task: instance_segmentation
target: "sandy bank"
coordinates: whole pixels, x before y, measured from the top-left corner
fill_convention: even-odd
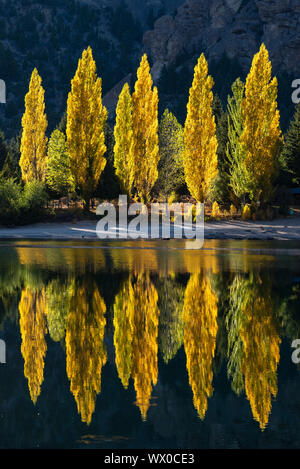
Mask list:
[[[270,240],[300,240],[300,218],[296,218],[278,219],[273,221],[255,222],[246,222],[238,220],[232,221],[227,221],[209,222],[205,224],[205,239],[235,239],[239,240],[243,239]],[[96,227],[96,223],[91,221],[82,221],[77,223],[42,223],[26,226],[9,228],[5,227],[0,227],[0,239],[25,239],[29,240],[34,239],[69,240],[75,239],[97,240]]]

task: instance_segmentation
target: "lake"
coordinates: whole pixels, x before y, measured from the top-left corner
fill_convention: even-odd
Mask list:
[[[293,357],[293,341],[300,338],[300,242],[207,240],[202,250],[186,250],[184,240],[163,241],[89,242],[7,240],[0,242],[0,333],[2,362],[0,366],[0,448],[76,448],[135,449],[260,448],[300,448],[300,366]]]

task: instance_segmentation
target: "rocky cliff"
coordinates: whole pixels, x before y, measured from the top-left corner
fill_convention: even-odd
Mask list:
[[[253,56],[259,48],[260,44],[264,42],[269,50],[274,70],[297,74],[299,72],[300,54],[300,0],[185,0],[174,18],[169,15],[163,16],[156,21],[153,30],[145,33],[144,38],[144,45],[153,62],[153,75],[157,80],[164,65],[168,66],[173,64],[184,54],[199,54],[203,51],[209,60],[219,60],[225,52],[229,58],[237,58],[245,71],[250,65]]]

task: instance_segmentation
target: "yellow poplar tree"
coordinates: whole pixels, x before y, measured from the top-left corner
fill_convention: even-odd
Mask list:
[[[194,77],[192,87],[190,88],[189,101],[187,107],[187,116],[184,131],[184,142],[185,146],[184,157],[184,166],[186,182],[191,195],[199,202],[204,202],[211,186],[212,181],[216,178],[218,171],[217,149],[218,145],[216,134],[216,125],[212,110],[213,96],[212,89],[213,85],[213,81],[212,77],[208,75],[208,65],[204,55],[202,53],[194,70]]]
[[[254,419],[259,423],[261,430],[265,429],[268,423],[272,405],[272,398],[276,398],[278,390],[277,377],[277,370],[280,357],[280,345],[281,341],[278,331],[278,326],[274,314],[275,304],[271,281],[267,276],[262,277],[258,274],[251,273],[248,277],[237,274],[230,289],[230,310],[226,319],[228,334],[229,355],[228,374],[231,378],[234,391],[239,394],[244,390],[249,401]]]
[[[106,151],[104,128],[107,118],[107,110],[102,104],[102,80],[96,75],[96,65],[92,55],[92,49],[89,47],[83,51],[82,57],[79,61],[77,70],[71,84],[71,92],[69,93],[67,105],[67,126],[66,130],[68,151],[70,158],[71,171],[75,181],[76,185],[80,190],[87,209],[106,164],[106,160],[103,155]]]
[[[44,91],[41,78],[38,73],[36,67],[32,73],[28,92],[25,97],[25,112],[22,118],[22,134],[20,150],[21,156],[19,162],[22,174],[22,178],[25,183],[35,180],[44,181],[46,174],[46,156],[47,138],[45,134],[48,124],[45,112]]]
[[[78,412],[81,416],[82,422],[90,424],[95,407],[97,394],[101,393],[101,380],[102,368],[106,364],[107,356],[105,346],[103,342],[106,322],[105,314],[106,310],[106,306],[95,283],[91,281],[87,280],[80,284],[76,284],[70,302],[70,311],[67,318],[66,339],[66,356],[67,374],[70,381],[70,389],[76,401]]]
[[[130,194],[132,181],[131,172],[131,163],[130,152],[132,141],[132,100],[128,83],[125,83],[119,98],[116,110],[116,123],[114,131],[115,140],[114,153],[114,165],[116,170],[116,174],[120,180],[122,189],[125,193]]]
[[[46,305],[45,294],[44,290],[40,291],[36,291],[25,287],[22,292],[19,305],[20,319],[20,330],[22,339],[21,352],[24,359],[24,376],[27,378],[31,400],[35,405],[41,392],[41,388],[44,378],[44,364],[47,348],[45,336],[47,332],[46,319],[47,312]]]
[[[208,276],[204,273],[195,273],[191,277],[188,283],[185,294],[183,310],[184,330],[184,345],[186,356],[186,364],[189,377],[189,383],[193,392],[193,399],[194,405],[201,419],[204,419],[207,409],[208,403],[208,399],[213,393],[212,380],[213,382],[213,371],[212,367],[216,346],[216,339],[218,328],[217,320],[218,310],[218,300],[216,295],[212,288]]]
[[[246,81],[245,92],[245,97],[242,103],[242,112],[244,123],[244,130],[240,137],[240,141],[244,155],[244,163],[248,176],[248,184],[247,191],[251,199],[256,202],[260,201],[267,202],[272,192],[272,184],[276,173],[278,153],[281,145],[282,135],[280,127],[280,114],[277,108],[277,103],[278,85],[276,77],[272,78],[272,68],[268,52],[264,44],[262,44],[258,53],[254,56],[251,69]]]
[[[158,373],[158,325],[159,321],[158,294],[156,289],[152,282],[148,273],[139,275],[133,288],[135,301],[134,309],[134,332],[132,340],[132,376],[136,393],[136,403],[140,410],[143,420],[146,420],[147,414],[150,404],[152,389],[157,383]]]
[[[132,168],[132,180],[138,195],[142,202],[147,203],[150,199],[150,193],[152,188],[158,177],[158,172],[157,167],[159,159],[158,130],[158,92],[156,87],[153,88],[153,83],[150,71],[150,68],[146,54],[142,58],[140,66],[137,72],[137,80],[135,86],[135,90],[132,97],[133,121],[133,138],[130,155]]]

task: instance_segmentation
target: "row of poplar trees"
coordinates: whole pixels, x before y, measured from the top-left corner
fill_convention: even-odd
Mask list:
[[[106,162],[105,128],[108,113],[102,102],[102,81],[97,75],[91,47],[83,52],[72,82],[67,104],[66,136],[58,129],[53,132],[49,142],[46,137],[47,119],[45,112],[44,93],[40,77],[36,68],[32,74],[28,93],[25,98],[25,112],[22,119],[22,133],[20,166],[24,183],[34,180],[47,182],[50,187],[64,187],[66,193],[76,190],[85,202],[85,206],[89,207],[90,200],[94,195]],[[229,177],[228,183],[237,198],[244,203],[247,196],[253,203],[268,202],[271,198],[278,167],[278,157],[283,141],[277,104],[277,79],[272,77],[271,62],[266,48],[263,43],[258,53],[254,56],[251,69],[244,84],[239,78],[232,87],[232,94],[228,102],[228,139],[226,151]],[[158,101],[158,92],[152,81],[149,63],[145,54],[139,66],[134,91],[131,95],[128,83],[124,85],[117,104],[114,134],[114,166],[123,192],[145,203],[151,202],[151,192],[158,178],[158,168],[161,154],[159,142]],[[192,197],[199,202],[205,202],[219,173],[218,148],[215,117],[213,111],[213,79],[208,73],[208,64],[202,53],[194,70],[194,77],[187,106],[187,115],[183,133],[183,150],[180,154],[185,182]]]

